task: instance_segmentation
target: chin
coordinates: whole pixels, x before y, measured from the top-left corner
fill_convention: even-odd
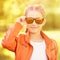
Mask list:
[[[38,32],[39,31],[34,30],[30,30],[30,33],[34,33],[34,34]]]
[[[38,28],[34,29],[28,28],[30,29],[28,29],[30,33],[35,33],[33,34],[40,32],[41,29],[36,29]]]

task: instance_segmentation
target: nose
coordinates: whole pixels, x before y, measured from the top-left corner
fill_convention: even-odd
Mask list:
[[[35,19],[32,24],[35,25],[36,25]]]

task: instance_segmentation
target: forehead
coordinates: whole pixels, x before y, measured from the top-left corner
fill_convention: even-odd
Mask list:
[[[26,17],[31,17],[35,18],[39,17],[42,18],[43,17],[41,13],[35,10],[31,10],[27,12]]]

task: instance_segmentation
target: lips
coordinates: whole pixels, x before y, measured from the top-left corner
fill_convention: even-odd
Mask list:
[[[36,27],[30,27],[33,28],[38,28]]]

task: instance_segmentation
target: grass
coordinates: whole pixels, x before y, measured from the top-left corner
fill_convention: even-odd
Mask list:
[[[51,38],[55,40],[56,40],[56,41],[58,45],[58,60],[60,60],[60,31],[59,30],[56,30],[52,31],[45,31],[43,32]],[[13,52],[9,51],[8,50],[3,48],[0,43],[0,60],[14,60],[15,55],[14,54]],[[0,35],[0,41],[1,43],[1,39],[3,38],[5,32],[1,33],[0,32],[1,37]]]

